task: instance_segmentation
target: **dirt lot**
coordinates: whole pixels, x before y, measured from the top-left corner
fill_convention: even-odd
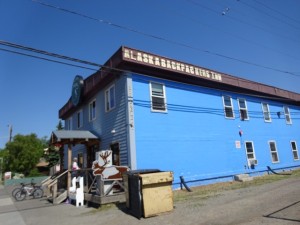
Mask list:
[[[245,225],[268,224],[276,225],[295,224],[300,224],[300,176],[292,176],[288,178],[261,185],[249,185],[251,186],[236,189],[230,184],[225,184],[223,189],[231,189],[220,191],[220,188],[214,190],[215,186],[209,186],[205,187],[206,194],[199,194],[197,188],[191,193],[185,193],[179,192],[174,194],[175,198],[174,209],[172,212],[150,218],[142,218],[139,220],[128,213],[124,204],[111,207],[104,207],[100,209],[89,207],[81,207],[77,208],[73,205],[63,204],[56,206],[46,203],[44,207],[33,207],[36,200],[28,200],[24,202],[14,202],[17,211],[22,216],[25,225],[82,224],[89,224],[122,225],[126,224],[131,225],[146,225],[144,224],[159,225],[185,225],[194,224],[216,225],[229,224],[236,225],[241,224]]]

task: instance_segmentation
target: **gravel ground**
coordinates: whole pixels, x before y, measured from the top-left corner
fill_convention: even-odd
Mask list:
[[[81,224],[130,225],[150,225],[187,225],[191,224],[220,225],[226,224],[239,225],[251,225],[264,224],[281,225],[300,224],[300,177],[294,177],[258,186],[253,186],[246,188],[221,192],[215,196],[205,199],[200,199],[194,198],[187,201],[176,201],[173,211],[154,217],[137,219],[128,213],[124,204],[118,206],[105,209],[97,209],[85,206],[76,208],[74,205],[64,204],[53,206],[44,200],[28,200],[21,202],[14,202],[15,210],[7,212],[12,214],[18,212],[26,225],[49,225],[58,224],[62,225],[67,224],[77,225]],[[0,212],[0,224],[11,224],[1,220],[1,214],[6,212]],[[38,205],[35,201],[39,201]]]

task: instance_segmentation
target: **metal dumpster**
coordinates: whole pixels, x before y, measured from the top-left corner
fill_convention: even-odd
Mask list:
[[[138,218],[145,217],[149,217],[157,215],[164,212],[173,211],[173,194],[172,190],[173,172],[162,172],[156,169],[150,169],[148,170],[136,170],[125,173],[123,177],[124,181],[126,200],[126,205],[128,209],[131,214]]]

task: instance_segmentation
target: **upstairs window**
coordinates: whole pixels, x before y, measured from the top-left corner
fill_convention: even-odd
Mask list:
[[[271,118],[270,116],[269,105],[266,103],[262,103],[262,106],[263,114],[265,122],[271,122]]]
[[[153,111],[161,111],[165,112],[166,110],[166,102],[165,87],[163,84],[155,83],[151,82],[150,84],[151,102],[151,107]]]
[[[113,85],[109,87],[105,92],[105,106],[106,112],[110,111],[115,108],[115,85]]]
[[[81,110],[77,112],[77,128],[81,128],[83,125],[83,111]]]
[[[292,121],[290,115],[289,108],[286,106],[284,106],[284,112],[287,125],[288,124],[292,124]]]
[[[68,130],[72,130],[72,117],[71,117],[67,119],[66,122],[65,128]]]
[[[96,100],[94,100],[90,103],[89,104],[89,121],[91,121],[95,119],[96,117]]]
[[[295,160],[299,160],[299,158],[296,142],[295,141],[291,141],[291,146],[293,155],[293,159]]]
[[[270,152],[271,152],[272,163],[276,163],[280,161],[279,160],[277,150],[275,141],[269,141]]]
[[[244,99],[238,99],[239,110],[240,114],[240,119],[243,120],[249,120],[247,107],[246,100]]]
[[[223,103],[225,114],[225,118],[234,118],[234,114],[233,109],[232,100],[230,96],[223,96]]]

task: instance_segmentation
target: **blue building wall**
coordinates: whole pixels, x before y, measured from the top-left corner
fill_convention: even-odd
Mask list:
[[[285,104],[274,100],[216,90],[148,77],[134,74],[133,79],[133,90],[135,125],[136,154],[137,168],[142,169],[154,168],[174,172],[174,183],[179,182],[179,176],[183,176],[188,181],[265,170],[267,165],[274,169],[283,167],[300,166],[300,161],[293,158],[290,141],[296,141],[300,146],[300,135],[298,131],[300,124],[299,115],[300,111],[299,107],[289,106],[292,120],[292,125],[287,125],[283,113],[278,119],[277,111],[282,112]],[[151,107],[149,82],[157,82],[165,85],[167,108],[167,112],[152,112]],[[231,95],[235,114],[235,119],[225,119],[222,95]],[[246,156],[245,141],[252,141],[258,163],[254,169],[249,167]],[[245,98],[250,119],[242,121],[239,116],[237,98]],[[276,141],[279,163],[272,163],[268,141]],[[268,123],[264,121],[261,102],[269,103],[272,121]],[[236,148],[236,141],[240,141],[242,148]],[[244,131],[242,136],[238,135],[240,130]]]
[[[127,134],[126,130],[127,126],[126,121],[126,103],[127,99],[126,94],[126,76],[120,76],[101,90],[94,96],[77,110],[70,118],[72,119],[72,130],[88,130],[100,138],[100,145],[98,150],[110,149],[110,145],[114,143],[119,143],[120,151],[120,165],[128,165],[128,161]],[[115,87],[115,107],[110,111],[106,113],[105,106],[105,90],[114,84]],[[76,145],[72,147],[72,154],[74,158],[79,153],[83,153],[84,157],[84,165],[86,165],[86,150],[85,145]],[[94,100],[96,101],[96,119],[89,121],[89,103]],[[82,110],[83,114],[83,126],[77,129],[77,112]],[[67,162],[67,146],[65,146],[64,153],[64,161]],[[66,131],[70,129],[69,127],[65,127]],[[114,133],[110,132],[113,130],[117,131]],[[67,164],[65,162],[65,168],[67,168]]]

